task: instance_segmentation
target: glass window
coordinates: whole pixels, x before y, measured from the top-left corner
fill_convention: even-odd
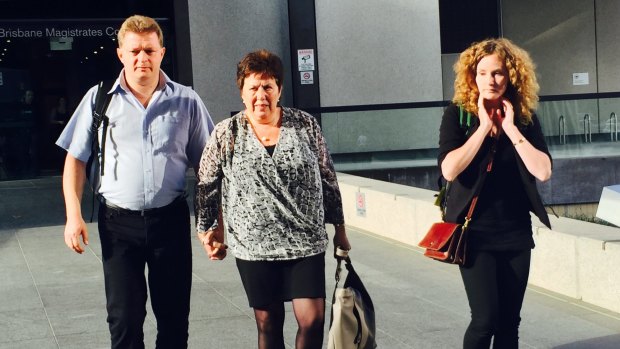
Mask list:
[[[0,180],[31,178],[39,175],[60,175],[66,153],[54,144],[67,121],[87,90],[103,79],[116,79],[122,67],[116,55],[118,29],[124,19],[83,19],[48,20],[0,20]],[[163,29],[167,52],[161,67],[169,76],[174,77],[173,51],[173,36],[170,32],[170,21],[166,19],[157,19]]]

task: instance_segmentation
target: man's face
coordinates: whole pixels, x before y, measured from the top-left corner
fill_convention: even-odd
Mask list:
[[[117,54],[125,69],[125,78],[129,84],[144,82],[154,79],[159,79],[160,66],[166,49],[161,46],[156,32],[142,33],[127,32],[123,40],[122,46],[117,49]]]

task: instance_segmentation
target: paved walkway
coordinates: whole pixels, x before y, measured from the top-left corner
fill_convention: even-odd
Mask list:
[[[99,240],[95,225],[90,225],[90,246],[83,255],[77,255],[66,248],[62,237],[64,210],[58,177],[34,181],[0,182],[0,348],[38,349],[57,348],[110,348],[105,311]],[[459,348],[463,332],[468,323],[469,310],[457,268],[429,260],[421,255],[418,249],[351,229],[349,234],[353,247],[351,258],[376,305],[379,348]],[[255,348],[256,336],[254,321],[232,258],[219,262],[208,261],[197,242],[194,238],[194,273],[190,322],[190,348]],[[612,313],[575,300],[551,294],[540,289],[528,288],[522,315],[520,348],[560,348],[565,349],[620,348],[620,314]],[[284,334],[289,348],[293,348],[296,325],[289,306]],[[145,329],[146,348],[154,348],[155,323],[149,308]],[[336,265],[332,258],[327,258],[328,294],[333,288],[332,273]]]

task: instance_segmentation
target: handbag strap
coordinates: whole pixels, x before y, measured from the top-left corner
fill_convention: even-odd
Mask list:
[[[494,157],[497,150],[497,143],[501,132],[501,128],[500,130],[494,138],[494,140],[488,155],[489,161],[488,159],[487,167],[480,182],[476,187],[474,196],[471,203],[466,217],[463,226],[464,229],[468,227],[469,222],[470,222],[482,188],[487,175],[492,169]]]
[[[351,261],[349,257],[347,256],[344,257],[336,258],[337,262],[337,266],[335,274],[335,282],[336,280],[335,288],[337,288],[340,280],[340,276],[342,269],[342,261],[346,261],[344,262],[348,265],[351,265]]]

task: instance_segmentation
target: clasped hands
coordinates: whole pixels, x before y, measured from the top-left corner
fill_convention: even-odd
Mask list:
[[[499,101],[492,101],[484,99],[481,95],[478,99],[478,115],[480,122],[480,127],[484,130],[490,132],[493,130],[493,126],[496,126],[495,134],[500,130],[500,126],[504,131],[509,131],[513,128],[516,128],[514,120],[514,109],[512,103],[507,98],[501,97]]]
[[[198,239],[200,240],[203,247],[211,260],[221,260],[226,257],[227,251],[228,246],[224,242],[224,236],[222,228],[218,226],[217,228],[209,230],[205,232],[198,232]]]

